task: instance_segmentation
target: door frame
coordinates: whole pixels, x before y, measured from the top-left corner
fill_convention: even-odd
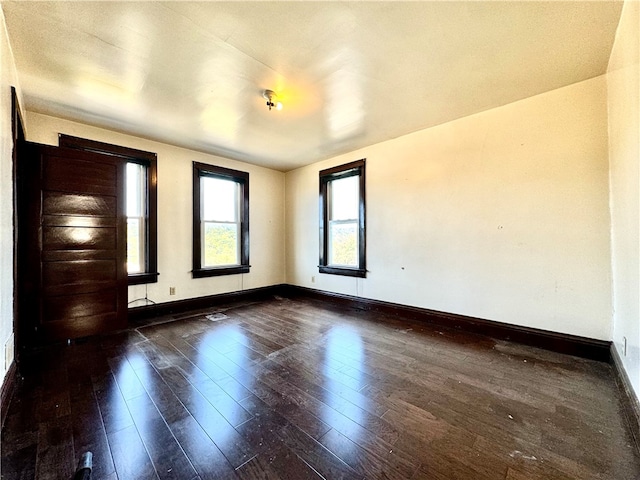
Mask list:
[[[18,99],[16,88],[11,86],[11,116],[12,138],[13,145],[12,152],[12,182],[13,188],[12,201],[13,219],[12,223],[13,229],[13,317],[14,361],[18,370],[20,366],[21,354],[21,339],[19,326],[20,324],[20,314],[21,310],[20,306],[21,298],[20,293],[21,275],[19,266],[20,262],[20,236],[19,232],[20,228],[20,196],[22,192],[19,170],[19,156],[18,152],[20,143],[26,140],[24,125]]]

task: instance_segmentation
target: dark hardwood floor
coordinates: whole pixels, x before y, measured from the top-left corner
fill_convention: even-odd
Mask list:
[[[620,409],[620,400],[610,365],[392,318],[376,313],[353,310],[343,311],[315,300],[278,298],[255,304],[235,304],[209,311],[159,319],[124,332],[44,349],[28,357],[2,433],[2,479],[69,479],[83,451],[94,452],[93,479],[361,479],[490,480],[640,479],[640,457]]]

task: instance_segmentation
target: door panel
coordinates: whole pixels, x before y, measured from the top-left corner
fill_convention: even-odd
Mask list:
[[[113,261],[109,260],[78,260],[74,261],[53,261],[43,262],[43,288],[46,295],[53,295],[76,294],[87,293],[102,289],[107,286],[115,274],[115,265]]]
[[[45,323],[39,327],[40,335],[40,341],[43,342],[64,339],[70,339],[107,332],[114,329],[113,325],[118,321],[117,316],[112,313],[102,315],[93,315],[86,317],[72,317],[62,321]],[[55,337],[46,337],[41,333],[46,331],[49,336],[51,331],[55,331]]]
[[[42,261],[45,262],[85,260],[111,260],[116,254],[116,250],[56,250],[54,251],[46,251],[42,252]]]
[[[51,153],[44,165],[43,185],[45,191],[49,191],[92,194],[108,196],[115,198],[118,192],[117,187],[118,168],[116,164],[94,163],[90,161],[80,161],[76,158],[65,157]],[[124,161],[97,154],[88,154],[94,156],[101,156],[121,163]],[[71,152],[74,150],[52,147]]]
[[[116,197],[81,195],[77,195],[52,191],[46,191],[43,200],[43,214],[48,215],[81,215],[94,216],[115,217],[117,212]]]
[[[125,186],[125,162],[117,157],[63,148],[25,143],[26,191],[27,197],[24,201],[28,212],[22,225],[29,251],[34,258],[28,261],[27,299],[33,299],[33,305],[24,307],[31,310],[33,322],[27,329],[35,343],[92,335],[126,327],[127,303]]]
[[[45,214],[42,220],[43,222],[43,226],[53,226],[86,227],[109,227],[113,225],[113,220],[107,217],[101,217],[85,215],[86,216],[62,215],[63,214],[49,215]]]
[[[51,227],[47,226],[43,227],[43,251],[52,250],[76,250],[80,249],[105,250],[112,250],[116,249],[117,241],[117,229],[114,224],[106,228],[69,226],[61,227]]]
[[[95,292],[83,294],[67,295],[45,295],[43,305],[44,314],[43,317],[43,322],[64,322],[69,320],[106,314],[113,314],[117,307],[117,293],[114,287],[109,289],[101,289]]]

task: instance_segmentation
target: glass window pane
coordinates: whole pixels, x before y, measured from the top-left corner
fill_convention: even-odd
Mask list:
[[[127,269],[128,273],[140,273],[144,271],[143,236],[142,219],[138,218],[127,218]]]
[[[239,224],[235,224],[208,222],[203,222],[203,260],[204,258],[203,266],[208,267],[226,265],[239,265],[239,241],[240,237],[239,232]]]
[[[330,189],[330,220],[337,220],[358,219],[359,195],[359,176],[351,176],[344,178],[331,181],[329,185]]]
[[[238,191],[238,183],[232,180],[228,180],[209,177],[201,177],[202,215],[202,220],[213,220],[221,222],[237,222]]]
[[[139,164],[128,162],[126,168],[126,206],[127,216],[136,217],[144,216],[145,206],[145,190],[144,185],[145,181],[145,167]]]
[[[128,162],[126,166],[126,202],[127,224],[127,269],[128,273],[143,273],[146,268],[146,241],[145,237],[146,213],[146,176],[147,168],[143,165],[131,162]]]
[[[354,266],[358,266],[358,226],[355,221],[350,223],[329,223],[329,264],[333,265]]]

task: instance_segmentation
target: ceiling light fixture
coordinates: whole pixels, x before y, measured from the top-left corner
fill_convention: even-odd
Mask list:
[[[278,101],[277,100],[277,96],[275,92],[271,90],[268,89],[263,92],[262,96],[267,100],[266,104],[270,110],[274,107],[278,110],[282,110],[282,103]]]

